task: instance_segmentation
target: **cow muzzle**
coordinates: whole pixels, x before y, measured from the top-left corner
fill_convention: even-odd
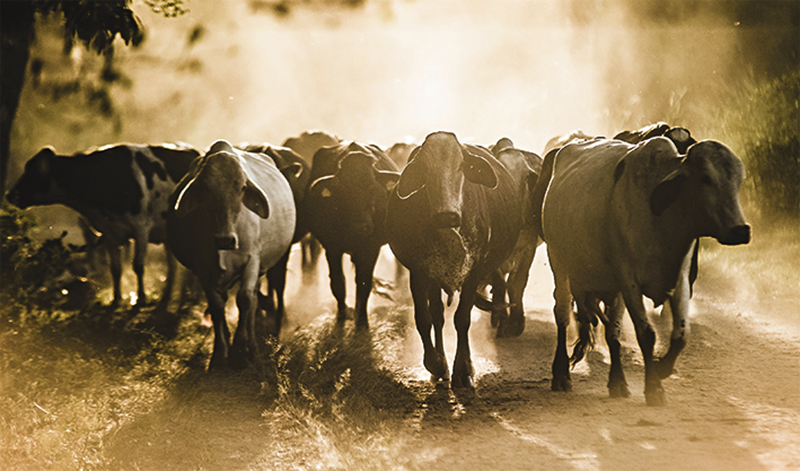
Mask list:
[[[751,237],[751,227],[747,224],[736,226],[730,230],[726,237],[718,241],[724,245],[738,245],[749,244]]]
[[[433,216],[433,223],[435,227],[440,229],[453,228],[459,228],[461,224],[461,215],[455,212],[451,211],[447,211],[445,212],[441,212]]]
[[[238,248],[238,240],[235,234],[230,234],[232,235],[215,236],[214,241],[216,249],[221,250],[234,250]]]

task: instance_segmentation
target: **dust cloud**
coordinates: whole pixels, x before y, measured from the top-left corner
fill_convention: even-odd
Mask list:
[[[72,152],[114,141],[156,142],[181,140],[202,148],[219,139],[277,143],[306,129],[321,128],[347,138],[388,146],[397,141],[423,139],[430,131],[452,130],[463,140],[487,145],[506,135],[520,146],[540,153],[549,138],[576,129],[603,136],[658,120],[669,120],[692,128],[711,129],[709,113],[734,79],[733,55],[736,51],[736,26],[704,16],[672,24],[653,23],[636,15],[621,1],[566,2],[553,0],[487,2],[443,0],[430,2],[390,1],[370,2],[362,9],[312,11],[299,8],[286,18],[254,12],[249,1],[219,2],[192,0],[189,13],[177,18],[164,18],[138,3],[134,4],[147,30],[147,40],[138,50],[117,46],[114,62],[127,81],[112,88],[112,100],[118,110],[120,123],[114,126],[50,98],[28,84],[16,128],[14,172],[41,145],[55,145],[58,150]],[[80,74],[100,59],[81,51],[44,63],[44,76],[67,72]],[[39,55],[56,57],[52,45],[39,41]]]

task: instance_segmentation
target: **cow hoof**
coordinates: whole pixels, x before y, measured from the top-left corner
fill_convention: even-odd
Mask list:
[[[454,372],[452,381],[451,382],[451,388],[474,389],[473,379],[470,375],[466,374],[457,374]]]
[[[609,397],[614,398],[626,398],[630,397],[630,391],[626,383],[620,383],[615,385],[609,385],[608,388],[609,393]]]
[[[669,362],[665,362],[657,359],[658,360],[654,360],[655,365],[654,366],[656,371],[658,375],[661,379],[665,379],[671,376],[674,372],[673,366]]]
[[[551,386],[551,390],[553,391],[572,392],[572,383],[571,378],[567,377],[563,377],[559,378],[553,378]]]
[[[666,398],[664,390],[660,388],[653,390],[649,391],[645,391],[646,402],[648,406],[664,406],[666,403]]]
[[[513,317],[509,317],[500,323],[497,332],[497,338],[519,337],[523,332],[525,327],[525,317],[517,318]]]
[[[424,360],[424,367],[434,376],[443,379],[449,379],[449,373],[445,358],[436,351],[425,353]]]
[[[227,359],[223,355],[214,353],[211,358],[208,365],[208,370],[215,370],[224,369],[227,365]]]

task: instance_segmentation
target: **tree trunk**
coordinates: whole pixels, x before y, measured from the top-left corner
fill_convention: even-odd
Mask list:
[[[0,197],[4,197],[6,189],[8,166],[10,158],[10,137],[13,123],[18,107],[21,93],[23,88],[34,30],[34,2],[10,1],[1,1],[0,6],[0,32],[2,65],[0,67]]]

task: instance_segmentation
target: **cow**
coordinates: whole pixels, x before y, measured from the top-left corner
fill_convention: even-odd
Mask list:
[[[683,335],[688,328],[689,276],[693,248],[700,237],[713,237],[726,246],[749,243],[751,232],[739,203],[738,192],[744,177],[744,167],[740,159],[722,143],[707,140],[694,144],[683,157],[673,142],[665,137],[655,137],[635,145],[617,140],[597,139],[569,144],[547,155],[534,194],[544,192],[539,217],[555,282],[554,309],[558,335],[551,388],[557,391],[568,391],[572,389],[566,345],[566,335],[574,300],[580,312],[596,312],[604,321],[612,360],[608,388],[611,396],[627,396],[628,390],[619,359],[619,336],[622,315],[626,307],[633,321],[645,365],[645,397],[648,405],[662,405],[666,399],[661,381],[672,373],[675,361],[683,345]],[[681,340],[671,344],[668,353],[660,360],[654,357],[655,334],[646,316],[642,296],[647,296],[658,306],[668,301],[674,314],[673,337]],[[598,312],[600,300],[607,306],[605,314]]]
[[[310,130],[302,132],[299,136],[287,138],[283,143],[282,146],[293,150],[307,162],[312,163],[317,151],[323,147],[332,147],[340,144],[341,140],[338,136],[321,130]],[[317,264],[321,249],[319,242],[309,232],[301,241],[302,265],[304,273],[312,273]],[[309,174],[309,179],[308,186],[312,181]]]
[[[525,321],[525,313],[523,299],[531,265],[537,248],[543,242],[534,229],[532,216],[533,212],[531,194],[541,169],[542,159],[535,153],[515,148],[513,142],[507,138],[501,138],[496,144],[490,147],[492,154],[507,168],[514,179],[519,196],[522,219],[522,224],[519,237],[512,253],[504,262],[498,271],[491,276],[492,298],[491,302],[481,296],[480,291],[476,301],[476,307],[492,312],[492,325],[497,327],[497,338],[519,336],[524,331]],[[508,304],[505,300],[506,290],[508,294]]]
[[[144,265],[148,242],[160,244],[166,241],[166,216],[169,196],[192,162],[201,153],[187,145],[165,144],[157,145],[115,144],[67,156],[57,155],[55,149],[49,146],[42,149],[26,163],[24,173],[7,195],[8,201],[21,208],[43,205],[60,204],[70,207],[79,213],[102,235],[99,240],[108,252],[113,283],[113,306],[122,303],[120,246],[127,244],[129,239],[134,239],[133,267],[138,283],[136,306],[142,306],[146,301],[144,286]],[[173,284],[175,263],[168,253],[168,276],[158,309],[166,309]]]
[[[671,140],[675,145],[681,155],[685,155],[689,147],[697,142],[691,135],[690,131],[682,127],[672,127],[666,123],[662,122],[658,122],[633,131],[622,131],[615,135],[613,139],[635,144],[654,137],[663,136]]]
[[[302,157],[290,148],[271,145],[267,143],[256,144],[240,143],[237,148],[249,152],[264,154],[270,157],[287,180],[292,190],[293,197],[296,209],[301,207],[310,183],[310,164]],[[273,314],[272,334],[279,335],[285,314],[284,294],[286,281],[287,266],[291,250],[290,248],[279,261],[267,271],[268,291],[267,296],[260,296],[259,302],[268,313]],[[300,216],[300,212],[297,212],[297,218],[292,243],[298,243],[305,239],[310,233],[308,225]]]
[[[330,147],[339,145],[342,141],[338,136],[322,130],[309,130],[301,133],[300,136],[290,137],[283,142],[282,147],[290,148],[308,162],[312,162],[315,154],[321,147]]]
[[[682,127],[672,127],[663,122],[658,122],[633,131],[622,131],[613,138],[633,144],[637,144],[645,140],[660,136],[670,139],[676,147],[679,154],[685,155],[689,147],[697,142],[691,135],[690,131]],[[592,346],[594,339],[592,328],[597,322],[598,317],[607,323],[609,317],[601,312],[597,300],[586,299],[583,303],[578,303],[577,319],[579,326],[579,337],[575,345],[571,359],[573,365],[581,361],[588,349]],[[671,348],[665,358],[661,360],[666,365],[668,361],[674,362],[685,344],[686,329],[678,327],[686,323],[686,319],[681,318],[681,312],[672,312],[674,327],[670,344]],[[689,287],[689,297],[691,297],[694,283],[698,275],[699,240],[693,246],[692,254],[688,271],[682,271],[681,276],[688,276],[688,280],[683,280]],[[624,382],[618,382],[619,387],[612,391],[612,396],[629,397],[629,392]],[[612,355],[612,369],[622,371],[622,367],[619,363],[619,355]],[[614,326],[607,326],[606,333],[613,333]],[[665,308],[670,307],[672,303],[664,303]],[[608,304],[605,309],[613,309]]]
[[[388,147],[385,151],[386,155],[401,169],[405,167],[413,150],[417,147],[417,144],[405,142],[398,142]]]
[[[194,160],[190,169],[171,195],[167,221],[168,243],[178,260],[198,277],[205,293],[214,329],[214,344],[209,369],[222,367],[243,368],[256,355],[255,318],[259,277],[278,262],[287,252],[295,232],[296,212],[291,187],[269,156],[238,150],[225,140],[217,140],[204,155]],[[239,287],[236,298],[239,320],[232,344],[225,316],[225,306],[230,288],[239,281]]]
[[[578,142],[586,140],[593,139],[595,136],[588,135],[578,128],[568,133],[556,136],[550,139],[547,143],[543,151],[542,155],[547,155],[551,150],[559,148],[571,142],[577,141]]]
[[[388,242],[385,224],[387,199],[399,177],[397,166],[376,146],[348,142],[335,147],[322,148],[315,155],[312,165],[312,175],[313,181],[303,205],[303,213],[309,224],[312,233],[324,247],[329,268],[330,286],[337,303],[337,323],[341,325],[344,321],[347,313],[345,280],[342,265],[343,254],[348,253],[354,263],[356,272],[356,327],[361,330],[368,328],[367,303],[373,284],[373,272],[381,247]]]
[[[461,144],[453,133],[440,131],[428,135],[420,147],[414,151],[390,198],[387,213],[387,223],[390,247],[399,261],[409,270],[416,325],[424,347],[424,365],[434,378],[445,380],[450,378],[443,342],[444,306],[441,292],[448,294],[448,304],[457,290],[461,293],[454,316],[458,340],[451,381],[453,387],[472,387],[474,374],[469,343],[470,314],[480,284],[499,268],[513,250],[518,238],[522,222],[516,182],[504,165],[482,147]],[[431,340],[431,327],[434,328],[436,343]]]

